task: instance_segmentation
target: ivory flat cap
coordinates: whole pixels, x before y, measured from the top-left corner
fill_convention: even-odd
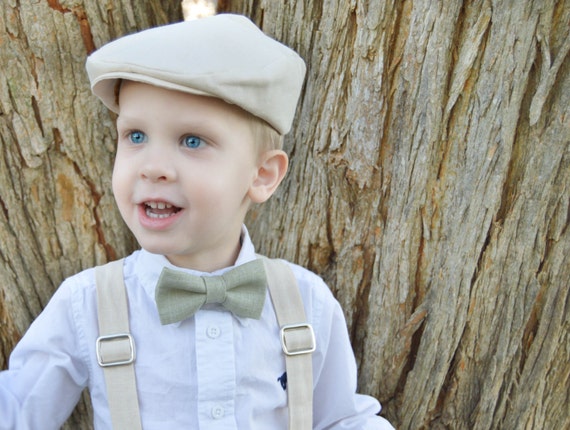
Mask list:
[[[116,80],[122,79],[131,80],[189,93],[216,97],[235,105],[266,121],[281,134],[285,134],[290,130],[305,74],[305,63],[296,52],[266,35],[245,16],[231,14],[221,14],[206,18],[172,24],[154,28],[120,38],[105,45],[88,57],[86,65],[93,93],[110,109],[117,113],[119,109],[115,97]]]

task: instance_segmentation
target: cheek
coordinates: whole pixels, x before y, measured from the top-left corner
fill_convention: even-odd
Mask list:
[[[114,195],[116,196],[117,194],[117,186],[119,183],[119,168],[118,163],[116,158],[115,161],[112,173],[112,190]]]
[[[125,170],[118,155],[116,157],[112,174],[112,190],[116,200],[117,200],[117,203],[120,203],[120,198],[124,193],[127,181],[127,179],[125,176]]]
[[[226,200],[230,201],[241,202],[248,193],[251,183],[251,176],[249,173],[249,166],[244,164],[240,165],[235,164],[235,166],[228,167],[221,176],[217,178],[215,186],[221,194],[225,194]]]

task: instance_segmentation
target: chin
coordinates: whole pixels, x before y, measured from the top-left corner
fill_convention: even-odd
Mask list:
[[[171,254],[176,252],[170,247],[166,246],[162,244],[153,243],[148,241],[138,241],[139,245],[145,250],[150,253],[155,254],[162,255],[166,255],[164,256]]]

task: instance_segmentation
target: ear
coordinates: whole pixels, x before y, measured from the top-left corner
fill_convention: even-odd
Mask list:
[[[288,156],[283,150],[270,150],[261,155],[258,165],[255,177],[253,181],[248,194],[252,202],[257,203],[265,202],[275,191],[283,179],[288,169]]]

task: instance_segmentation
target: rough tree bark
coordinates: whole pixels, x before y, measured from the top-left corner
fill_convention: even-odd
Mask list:
[[[91,95],[84,67],[86,55],[110,39],[145,28],[181,19],[180,1],[163,2],[158,0],[101,2],[97,0],[6,0],[0,10],[0,337],[0,368],[4,368],[12,348],[64,278],[86,268],[125,255],[133,249],[135,244],[116,211],[111,193],[110,178],[114,148],[114,122],[108,111]],[[83,401],[67,425],[73,429],[92,428],[89,409]]]
[[[264,254],[289,258],[322,274],[345,308],[360,369],[360,390],[381,398],[387,416],[399,428],[564,428],[570,426],[569,403],[570,354],[568,280],[570,276],[570,62],[570,1],[475,1],[288,1],[220,0],[220,10],[246,13],[272,35],[298,50],[308,63],[308,76],[294,129],[285,142],[293,163],[280,193],[248,218],[252,233]],[[0,13],[0,148],[0,366],[12,347],[64,276],[128,252],[134,244],[113,209],[109,183],[114,135],[111,116],[90,96],[83,67],[86,53],[113,37],[162,22],[179,20],[178,2],[145,1],[45,0],[37,2],[10,0]],[[81,411],[70,426],[80,428]]]
[[[569,336],[570,222],[570,1],[518,1],[281,1],[229,0],[222,9],[249,14],[266,31],[298,50],[308,63],[308,76],[295,128],[285,142],[292,159],[291,171],[279,195],[250,216],[251,231],[265,253],[289,258],[322,273],[344,306],[360,366],[360,390],[379,396],[390,419],[401,429],[434,428],[568,428],[570,424],[570,340]]]

